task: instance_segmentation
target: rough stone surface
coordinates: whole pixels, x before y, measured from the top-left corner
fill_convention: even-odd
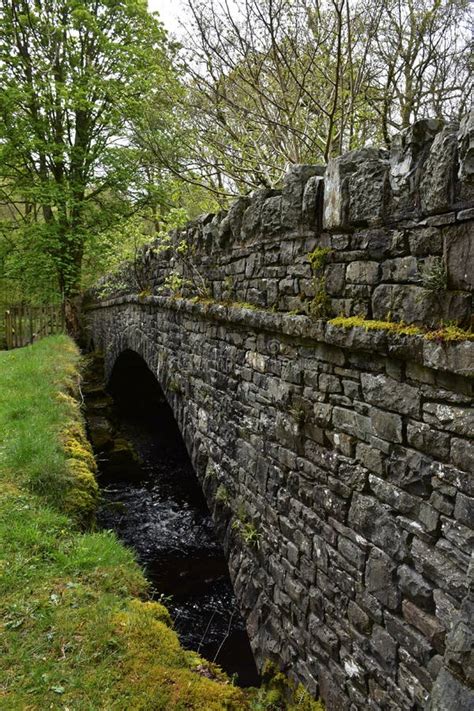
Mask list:
[[[421,121],[394,141],[391,153],[368,148],[331,163],[325,176],[321,168],[300,165],[290,172],[280,190],[262,190],[237,201],[226,214],[204,216],[171,237],[191,243],[194,266],[212,298],[200,303],[191,287],[184,285],[181,295],[170,296],[163,285],[170,269],[191,277],[176,257],[151,244],[113,290],[114,298],[94,300],[88,307],[86,332],[90,346],[104,352],[107,378],[125,349],[139,354],[161,385],[177,421],[215,521],[258,664],[270,657],[325,700],[327,711],[470,709],[472,677],[468,620],[473,615],[469,587],[473,505],[473,342],[447,343],[357,327],[346,329],[308,317],[314,287],[308,253],[319,247],[325,248],[320,278],[326,281],[333,313],[361,314],[438,326],[442,317],[468,323],[472,313],[472,284],[463,264],[470,254],[472,162],[472,125],[464,120],[459,132],[436,121]],[[445,259],[449,289],[427,294],[415,276],[429,258]],[[258,547],[246,545],[231,523],[244,511],[258,533]],[[229,503],[215,501],[219,485],[230,491]],[[458,150],[460,172],[449,163]],[[146,283],[152,296],[137,296]],[[139,273],[141,288],[132,280]]]
[[[226,212],[201,217],[172,234],[172,245],[188,243],[193,259],[181,260],[174,249],[164,250],[159,240],[143,249],[132,270],[126,267],[114,285],[108,286],[110,293],[135,293],[170,294],[167,278],[172,271],[183,278],[182,295],[192,297],[205,288],[210,298],[225,302],[243,302],[278,312],[292,311],[313,315],[313,297],[323,289],[326,293],[325,309],[331,314],[395,320],[437,328],[444,322],[455,322],[466,328],[473,322],[474,228],[473,118],[464,120],[459,127],[437,121],[422,120],[395,138],[390,152],[368,147],[330,160],[328,166],[292,165],[278,189],[265,188],[236,200]],[[308,256],[313,250],[324,250],[315,283]],[[433,272],[439,276],[432,282],[425,280]]]

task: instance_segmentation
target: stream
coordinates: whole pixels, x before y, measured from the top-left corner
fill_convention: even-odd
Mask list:
[[[121,368],[116,366],[109,387],[114,402],[99,396],[101,389],[91,386],[92,396],[86,394],[86,406],[89,431],[98,457],[102,500],[97,519],[100,527],[113,530],[126,545],[132,548],[152,587],[152,598],[163,602],[171,614],[176,630],[184,647],[198,652],[209,661],[217,663],[242,686],[258,686],[259,679],[244,623],[239,613],[222,548],[215,535],[212,519],[175,421],[157,383],[142,361],[145,372],[141,373],[136,361],[132,370],[134,387],[130,388],[131,374],[125,379]]]

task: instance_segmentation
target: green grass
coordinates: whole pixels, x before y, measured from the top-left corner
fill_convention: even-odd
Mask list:
[[[79,353],[67,337],[51,337],[27,348],[0,353],[0,709],[33,709],[200,709],[249,708],[244,692],[230,685],[223,674],[193,653],[181,649],[165,608],[159,604],[145,601],[147,584],[131,552],[121,545],[111,533],[89,530],[97,492],[89,479],[95,466],[84,433],[80,411],[73,395],[77,391]],[[207,679],[195,671],[199,664],[210,667],[217,679]]]
[[[320,711],[321,707],[300,688],[288,683],[286,696],[276,692],[272,680],[264,689],[244,691],[232,685],[221,669],[181,647],[167,611],[160,603],[147,601],[147,583],[130,550],[121,545],[111,532],[93,530],[93,515],[98,493],[94,477],[95,463],[86,436],[77,400],[80,357],[74,344],[65,336],[55,336],[23,349],[0,353],[0,710],[13,711],[56,709],[75,711],[124,710],[175,711],[269,710]]]

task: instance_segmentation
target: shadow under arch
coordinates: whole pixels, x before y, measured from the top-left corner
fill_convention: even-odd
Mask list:
[[[113,398],[117,409],[122,415],[128,411],[141,419],[152,418],[156,424],[156,433],[167,447],[185,446],[175,415],[156,376],[152,373],[143,357],[133,350],[125,349],[117,358],[112,368],[108,382],[107,389]]]
[[[144,565],[157,597],[164,596],[184,645],[199,652],[211,661],[215,660],[230,674],[238,673],[241,686],[257,685],[259,680],[244,623],[238,612],[222,547],[214,534],[214,527],[201,486],[196,475],[173,410],[157,378],[149,368],[144,358],[135,351],[127,348],[118,355],[110,370],[107,389],[114,402],[114,417],[119,436],[130,442],[138,453],[141,462],[138,477],[134,471],[129,481],[126,472],[115,477],[115,482],[107,477],[108,486],[103,493],[111,505],[102,522],[105,527],[114,529],[121,539],[135,549],[139,562]],[[175,407],[178,417],[184,413],[180,408]]]

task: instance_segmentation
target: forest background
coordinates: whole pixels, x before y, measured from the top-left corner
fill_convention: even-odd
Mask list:
[[[180,28],[174,37],[166,31],[157,13],[150,13],[144,0],[0,0],[0,307],[14,303],[56,303],[72,301],[101,276],[134,256],[142,244],[203,213],[224,210],[232,196],[279,184],[289,166],[296,163],[325,163],[331,157],[367,144],[388,147],[394,134],[425,117],[456,121],[469,110],[471,48],[469,0],[193,0],[184,0],[179,14]]]

